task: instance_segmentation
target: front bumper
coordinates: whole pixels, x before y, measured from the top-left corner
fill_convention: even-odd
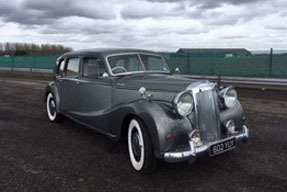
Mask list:
[[[210,147],[211,146],[214,144],[219,143],[225,140],[232,139],[230,138],[235,137],[236,143],[237,145],[241,140],[243,143],[247,142],[247,141],[249,137],[249,130],[245,124],[242,128],[242,132],[233,136],[220,140],[214,142],[208,143],[198,147],[194,146],[193,142],[189,140],[190,150],[186,151],[176,152],[165,152],[164,155],[164,160],[167,162],[175,162],[188,161],[193,162],[197,159],[196,158],[205,154],[209,153]]]

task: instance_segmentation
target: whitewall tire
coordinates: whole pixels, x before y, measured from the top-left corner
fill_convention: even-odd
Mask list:
[[[48,93],[46,100],[46,106],[48,119],[53,122],[58,120],[58,116],[56,108],[56,102],[52,93]]]
[[[155,164],[156,162],[154,157],[152,144],[151,139],[147,130],[145,126],[140,119],[132,119],[129,124],[128,131],[128,146],[129,158],[132,166],[136,171],[144,173],[153,171],[155,168]]]

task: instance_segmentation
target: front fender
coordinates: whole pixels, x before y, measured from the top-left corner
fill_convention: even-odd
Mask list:
[[[242,127],[244,123],[243,120],[243,110],[242,106],[238,100],[235,105],[231,108],[228,108],[220,112],[220,119],[221,123],[225,124],[227,121],[232,119],[235,123],[237,127]]]
[[[118,125],[121,125],[124,120],[126,116],[133,115],[139,118],[143,121],[147,128],[152,139],[154,149],[155,153],[158,157],[164,152],[170,150],[172,147],[177,145],[185,140],[188,140],[188,133],[193,130],[190,120],[186,117],[180,117],[173,112],[172,104],[162,101],[156,101],[140,100],[129,104],[119,110],[114,114],[110,116],[109,122],[114,122],[108,127],[112,127],[112,131],[116,131],[116,135],[120,136],[122,127],[118,127]]]
[[[55,99],[56,105],[56,109],[59,114],[60,110],[60,107],[59,109],[60,103],[59,94],[58,89],[55,82],[51,82],[46,86],[45,91],[45,103],[47,98],[48,93],[52,93]]]

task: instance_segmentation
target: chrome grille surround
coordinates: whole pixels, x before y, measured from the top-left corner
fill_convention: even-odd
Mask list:
[[[208,81],[203,81],[205,82],[200,82],[194,83],[189,86],[188,86],[186,90],[191,92],[194,98],[195,113],[196,117],[195,116],[196,122],[196,127],[199,131],[200,133],[201,139],[203,143],[215,141],[220,139],[221,137],[220,124],[220,114],[218,104],[218,96],[215,89],[216,86],[217,85]]]

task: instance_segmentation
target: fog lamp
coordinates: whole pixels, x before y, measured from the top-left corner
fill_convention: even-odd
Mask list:
[[[228,120],[230,121],[227,121],[225,125],[226,129],[229,134],[233,134],[236,133],[236,129],[235,124],[233,120]]]
[[[202,141],[201,140],[199,131],[196,129],[192,131],[189,135],[190,140],[193,142],[194,146],[201,146],[202,145]]]

